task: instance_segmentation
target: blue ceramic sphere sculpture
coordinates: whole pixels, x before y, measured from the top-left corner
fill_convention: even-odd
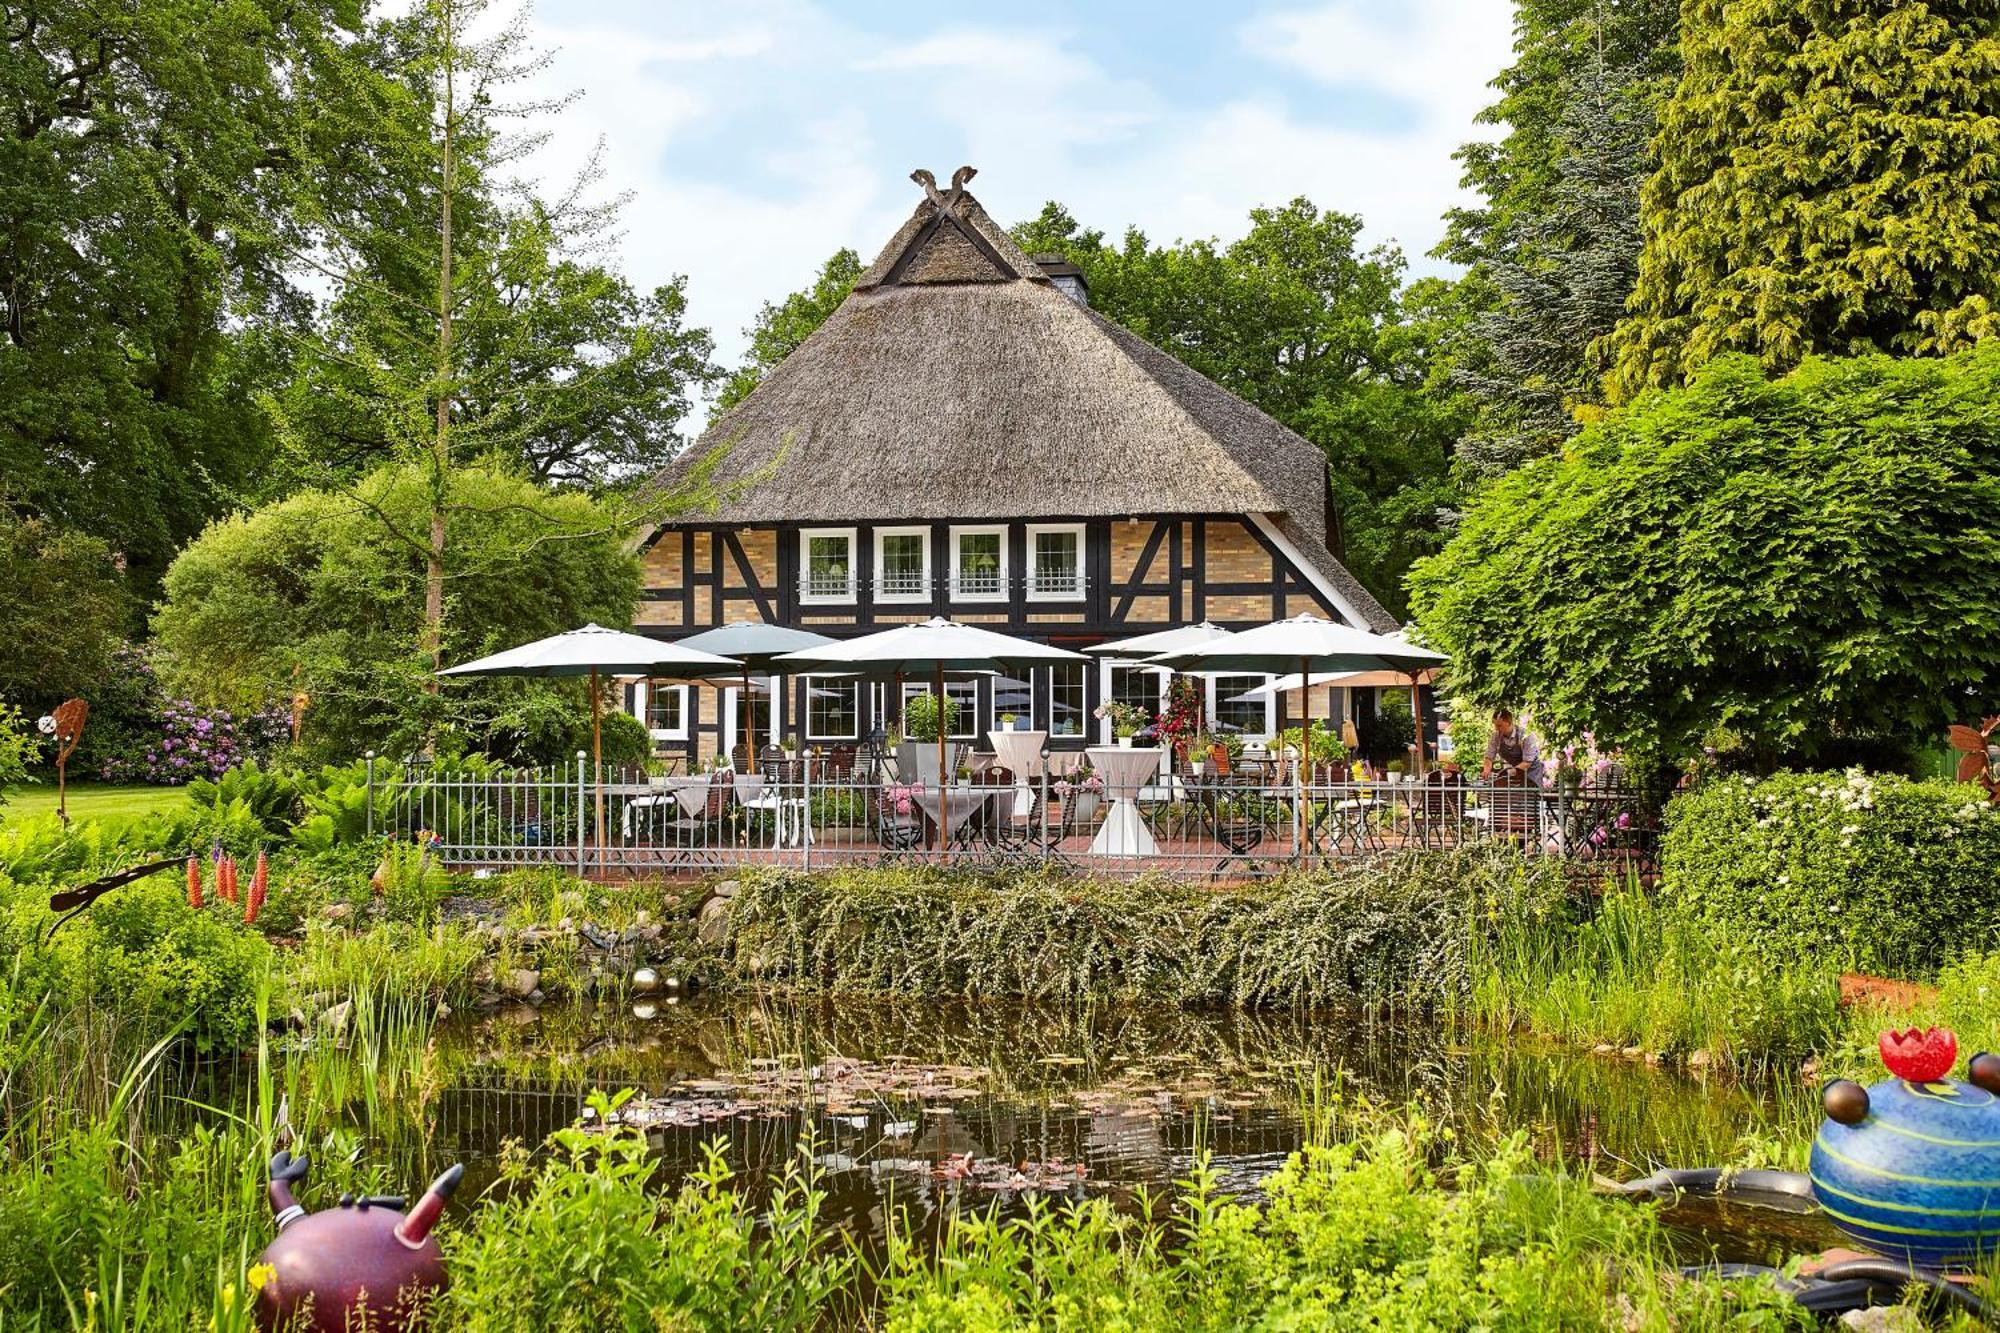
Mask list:
[[[1814,1195],[1829,1219],[1858,1245],[1877,1254],[1928,1268],[1958,1268],[1973,1265],[2000,1246],[2000,1073],[2000,1059],[1983,1054],[1972,1059],[1968,1083],[1947,1078],[1956,1056],[1956,1039],[1947,1029],[1883,1033],[1879,1048],[1892,1077],[1864,1089],[1845,1079],[1828,1085],[1823,1098],[1828,1115],[1813,1143],[1809,1169]]]

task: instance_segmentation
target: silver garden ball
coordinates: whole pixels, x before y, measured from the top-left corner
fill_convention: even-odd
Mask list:
[[[650,967],[639,967],[631,975],[631,989],[638,994],[652,994],[660,988],[660,978],[656,970]]]

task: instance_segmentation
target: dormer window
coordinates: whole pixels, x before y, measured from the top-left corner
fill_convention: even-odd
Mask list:
[[[920,527],[900,527],[875,529],[875,597],[878,602],[921,602],[930,599],[929,555],[929,529]]]
[[[855,599],[854,566],[855,530],[851,528],[836,529],[806,529],[801,532],[801,601],[805,603],[852,603]]]
[[[1028,529],[1028,551],[1030,570],[1028,594],[1034,600],[1072,600],[1082,598],[1086,589],[1083,565],[1084,526],[1078,525],[1031,525]]]

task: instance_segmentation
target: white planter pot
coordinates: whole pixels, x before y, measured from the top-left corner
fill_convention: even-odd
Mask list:
[[[1117,746],[1122,749],[1128,749],[1133,748],[1134,738],[1130,736],[1121,736],[1116,738]]]

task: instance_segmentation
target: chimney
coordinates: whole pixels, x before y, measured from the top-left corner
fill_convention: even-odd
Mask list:
[[[1040,254],[1031,258],[1060,291],[1085,307],[1090,304],[1087,283],[1080,268],[1058,254]]]

